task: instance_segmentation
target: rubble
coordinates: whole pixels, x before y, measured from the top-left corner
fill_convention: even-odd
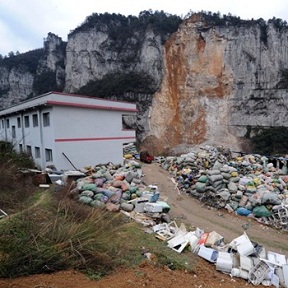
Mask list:
[[[136,147],[134,143],[125,143],[127,144],[123,144],[123,158],[126,159],[134,159],[139,160],[140,158],[140,156]]]
[[[287,158],[277,158],[258,155],[244,155],[232,157],[232,153],[227,153],[223,154],[215,147],[206,146],[198,148],[192,151],[177,157],[158,157],[157,160],[161,167],[170,172],[180,192],[184,192],[196,198],[210,206],[220,209],[224,208],[237,214],[255,218],[256,220],[283,230],[288,230],[288,194]],[[276,165],[271,162],[268,161],[276,162]]]
[[[263,246],[250,240],[245,231],[249,228],[249,223],[242,226],[244,230],[243,234],[226,244],[223,236],[214,231],[207,232],[198,227],[193,231],[188,231],[182,222],[179,227],[175,221],[168,221],[169,217],[165,218],[171,209],[168,203],[161,196],[157,186],[153,185],[146,186],[142,181],[142,175],[141,164],[133,160],[134,156],[127,156],[125,166],[115,166],[111,163],[98,165],[88,168],[84,176],[76,179],[70,191],[70,196],[82,203],[95,207],[103,207],[110,211],[119,211],[131,219],[152,230],[156,238],[166,242],[168,247],[178,253],[182,253],[188,246],[191,252],[214,264],[217,270],[235,277],[243,278],[254,285],[260,285],[279,287],[288,287],[288,260],[285,255],[266,250]],[[177,157],[154,157],[160,166],[170,172],[172,181],[178,194],[186,193],[213,207],[220,209],[226,209],[230,212],[253,218],[262,223],[284,230],[288,230],[288,192],[287,159],[276,159],[276,165],[269,161],[268,157],[257,155],[244,155],[232,157],[232,153],[225,153],[221,152],[214,147],[206,147]],[[280,168],[279,162],[284,165]]]
[[[163,219],[163,215],[169,212],[170,206],[162,199],[160,199],[160,193],[157,186],[153,185],[145,185],[142,181],[142,174],[141,165],[136,161],[128,159],[125,165],[120,165],[116,166],[111,163],[105,164],[100,164],[93,167],[86,167],[86,171],[85,175],[77,173],[77,177],[74,181],[69,192],[69,196],[81,203],[94,207],[102,207],[110,211],[120,211],[136,221],[146,225],[155,224],[159,219]],[[68,183],[67,179],[62,182]]]

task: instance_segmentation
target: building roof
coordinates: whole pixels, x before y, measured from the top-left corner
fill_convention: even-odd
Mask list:
[[[137,112],[136,104],[122,101],[118,101],[110,100],[88,96],[75,94],[56,92],[49,92],[39,96],[26,100],[18,104],[2,110],[0,112],[0,116],[11,114],[41,106],[63,106],[84,108],[106,110],[118,111],[129,112]]]

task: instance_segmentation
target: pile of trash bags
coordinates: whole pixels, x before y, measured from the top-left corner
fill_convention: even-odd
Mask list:
[[[130,212],[134,211],[138,213],[144,213],[148,214],[152,217],[160,217],[162,213],[167,214],[170,210],[170,206],[164,201],[160,200],[160,193],[158,187],[153,185],[146,186],[142,180],[142,173],[141,164],[134,160],[130,160],[124,165],[118,165],[116,166],[111,163],[105,164],[100,164],[86,171],[84,177],[80,177],[74,181],[68,195],[81,203],[86,204],[92,207],[104,207],[111,211],[120,211]]]
[[[210,206],[221,209],[224,208],[230,212],[234,212],[240,215],[255,217],[259,222],[263,222],[284,230],[288,230],[288,191],[287,158],[269,158],[265,156],[250,154],[232,157],[232,153],[223,153],[214,147],[206,146],[177,157],[158,157],[157,160],[160,164],[162,168],[168,170],[173,176],[179,190],[189,194]]]

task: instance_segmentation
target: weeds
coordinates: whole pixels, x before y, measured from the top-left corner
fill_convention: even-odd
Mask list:
[[[25,176],[19,171],[20,167],[29,167],[33,166],[33,163],[26,154],[18,154],[13,151],[13,146],[11,143],[0,141],[0,208],[5,209],[5,211],[9,213],[21,209],[26,201],[34,192],[33,186],[31,184],[31,179]],[[21,166],[26,165],[28,166]]]
[[[15,200],[13,208],[15,210],[16,204],[29,203],[29,207],[22,209],[11,216],[0,220],[0,277],[14,277],[33,274],[46,273],[67,269],[77,269],[85,272],[90,278],[99,279],[118,266],[134,267],[140,264],[145,258],[143,254],[144,249],[155,255],[157,260],[154,265],[164,265],[174,269],[180,269],[191,270],[193,266],[193,259],[177,253],[168,248],[165,243],[158,240],[151,234],[144,233],[141,226],[120,213],[112,213],[99,208],[91,208],[68,197],[69,187],[65,187],[58,192],[46,191],[42,194],[31,191],[31,184],[24,185],[14,173],[17,169],[12,165],[0,164],[0,170],[6,173],[0,185],[8,193],[1,193],[0,202],[3,208],[8,207],[10,202]],[[4,199],[9,194],[12,198]],[[19,197],[19,193],[24,194]]]

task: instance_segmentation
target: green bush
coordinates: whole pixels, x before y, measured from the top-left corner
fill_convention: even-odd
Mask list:
[[[39,63],[39,61],[44,54],[44,49],[40,48],[38,49],[32,50],[25,53],[18,54],[14,55],[14,53],[10,54],[10,57],[5,57],[2,59],[0,59],[0,65],[9,69],[11,69],[16,67],[20,68],[20,67],[27,70],[32,74],[36,73],[37,68]]]
[[[251,139],[253,150],[256,153],[264,155],[281,155],[288,154],[287,141],[288,143],[288,128],[286,127],[274,127],[267,129],[263,130],[253,137]]]
[[[0,141],[0,164],[5,164],[14,165],[18,168],[22,167],[29,168],[34,168],[35,164],[33,160],[28,154],[24,153],[19,153],[15,151],[13,143],[5,141]]]
[[[20,168],[35,168],[34,163],[32,159],[26,154],[22,153],[20,154],[15,152],[13,148],[13,144],[9,142],[0,141],[0,208],[2,209],[7,213],[12,213],[16,210],[21,208],[22,209],[24,205],[33,194],[35,189],[31,184],[31,178],[27,177],[22,173],[21,174]]]
[[[153,88],[154,82],[152,78],[144,73],[140,75],[134,72],[130,72],[126,73],[125,72],[121,73],[111,73],[106,75],[100,80],[90,81],[84,86],[79,89],[77,93],[91,96],[95,96],[104,98],[108,98],[112,96],[122,95],[125,93],[129,93],[150,94],[154,93],[157,89]]]
[[[33,83],[33,90],[36,94],[37,95],[43,94],[52,91],[58,91],[58,89],[56,81],[56,72],[51,70],[49,71],[44,71],[40,74],[35,76],[35,79]]]

